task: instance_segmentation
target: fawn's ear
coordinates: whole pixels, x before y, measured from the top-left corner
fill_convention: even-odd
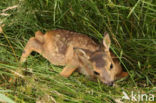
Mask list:
[[[77,56],[77,57],[79,61],[80,66],[84,69],[86,69],[84,70],[88,73],[87,74],[94,78],[93,69],[93,68],[91,64],[90,58],[93,52],[87,49],[77,48],[75,48],[74,51]]]
[[[119,76],[119,78],[123,78],[127,76],[128,76],[128,72],[122,72]]]
[[[109,51],[110,45],[111,45],[111,41],[108,33],[106,32],[105,31],[103,41],[103,45],[106,51]]]
[[[91,51],[85,49],[79,48],[74,48],[74,50],[76,54],[79,58],[84,58],[89,60],[90,58]]]

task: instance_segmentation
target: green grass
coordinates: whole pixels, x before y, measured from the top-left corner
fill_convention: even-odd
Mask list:
[[[0,0],[0,25],[5,24],[3,28],[3,33],[0,34],[0,95],[5,95],[4,99],[7,101],[14,101],[18,103],[34,103],[39,100],[43,103],[51,103],[55,101],[58,103],[114,103],[116,99],[121,99],[123,95],[122,91],[127,92],[130,96],[131,91],[145,93],[155,94],[156,88],[156,2],[153,0],[128,0],[130,1],[122,0],[117,1],[115,0]],[[92,81],[81,74],[75,73],[70,78],[62,78],[59,74],[63,67],[58,67],[51,64],[45,59],[42,56],[35,53],[28,58],[27,62],[22,65],[19,63],[19,59],[26,43],[31,36],[34,36],[34,31],[40,30],[44,32],[56,28],[64,29],[86,34],[100,42],[105,31],[109,32],[112,40],[112,44],[111,48],[115,54],[119,56],[125,71],[129,71],[130,77],[117,81],[114,87],[109,87],[99,82]],[[16,8],[2,12],[5,8],[15,5],[19,6]],[[10,14],[7,16],[1,15],[3,13]],[[130,102],[132,101],[124,100],[124,102]]]

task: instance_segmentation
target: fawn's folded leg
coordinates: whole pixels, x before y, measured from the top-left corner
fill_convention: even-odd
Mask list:
[[[20,62],[25,62],[26,58],[30,55],[32,51],[35,51],[41,54],[42,52],[42,44],[37,40],[33,37],[31,38],[30,38],[25,47],[21,57],[20,60]]]
[[[65,66],[60,74],[61,76],[65,77],[69,77],[77,68],[78,67],[66,66],[66,68]]]

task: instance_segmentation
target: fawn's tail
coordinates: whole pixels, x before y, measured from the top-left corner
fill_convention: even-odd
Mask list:
[[[35,33],[35,37],[39,42],[43,43],[44,41],[44,34],[40,31],[38,31]]]

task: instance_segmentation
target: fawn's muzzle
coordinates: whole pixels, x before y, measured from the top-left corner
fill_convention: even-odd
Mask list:
[[[107,86],[113,86],[114,82],[110,82],[105,84],[109,85]]]

